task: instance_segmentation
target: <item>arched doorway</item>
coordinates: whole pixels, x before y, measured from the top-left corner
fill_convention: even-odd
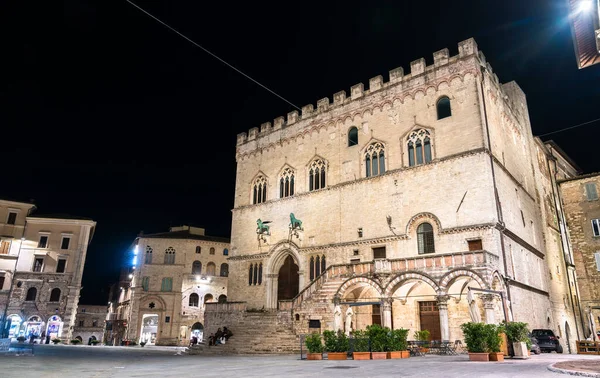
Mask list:
[[[46,335],[51,337],[50,338],[50,339],[59,338],[61,337],[63,325],[62,319],[59,316],[55,315],[49,318],[46,331]]]
[[[278,277],[278,292],[277,299],[279,300],[292,299],[298,294],[299,290],[299,268],[290,254],[285,259],[283,264],[279,270]]]
[[[155,344],[158,332],[159,318],[158,314],[144,314],[142,317],[142,323],[140,333],[140,342],[144,341],[149,345],[153,345]]]
[[[195,336],[198,338],[198,342],[201,342],[203,339],[203,330],[204,328],[202,324],[203,323],[197,322],[193,324],[191,333],[192,337]]]

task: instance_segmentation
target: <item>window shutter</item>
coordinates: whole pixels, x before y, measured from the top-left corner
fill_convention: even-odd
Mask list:
[[[595,258],[597,269],[600,273],[600,252],[596,252],[595,254]]]
[[[587,199],[588,201],[597,200],[598,198],[597,190],[596,187],[595,183],[586,183],[585,186]]]

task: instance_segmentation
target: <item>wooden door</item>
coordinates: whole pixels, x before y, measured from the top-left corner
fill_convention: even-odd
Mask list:
[[[373,304],[372,307],[372,324],[375,324],[382,325],[381,320],[381,306],[378,304]]]
[[[430,333],[430,340],[441,340],[441,330],[440,325],[439,310],[436,301],[428,301],[424,302],[419,302],[420,324],[420,330],[428,330]]]
[[[278,278],[278,300],[292,299],[298,294],[299,290],[299,268],[290,255],[288,255],[285,260],[283,266],[280,268]]]

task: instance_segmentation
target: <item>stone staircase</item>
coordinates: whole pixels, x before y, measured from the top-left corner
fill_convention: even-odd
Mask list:
[[[291,320],[289,312],[283,312],[246,312],[242,320],[229,327],[234,334],[225,345],[209,346],[203,343],[188,349],[189,354],[208,354],[212,355],[221,354],[285,354],[300,353],[300,338],[291,330]]]

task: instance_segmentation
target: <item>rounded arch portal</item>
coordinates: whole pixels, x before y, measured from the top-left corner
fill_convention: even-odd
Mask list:
[[[298,294],[299,290],[304,287],[304,267],[299,253],[299,249],[295,243],[286,241],[282,241],[273,247],[266,265],[266,281],[267,289],[266,308],[275,309],[278,307],[278,299],[291,299]]]

